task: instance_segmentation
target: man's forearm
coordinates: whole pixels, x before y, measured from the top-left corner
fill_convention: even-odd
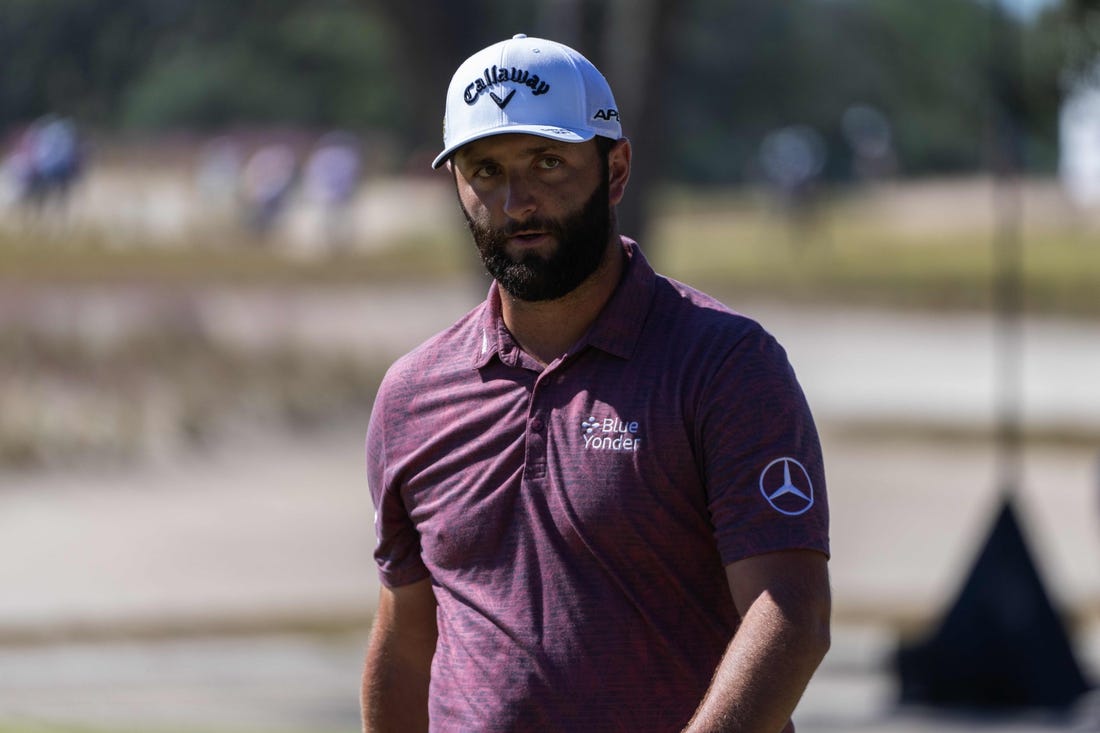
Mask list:
[[[828,612],[809,610],[793,616],[782,608],[769,595],[764,594],[754,602],[722,658],[707,693],[684,733],[780,733],[786,730],[793,712],[810,679],[830,646]]]
[[[403,650],[394,647],[391,639],[372,639],[365,664],[362,685],[362,712],[364,733],[411,733],[428,730],[428,691],[430,680],[430,654],[427,668],[421,659],[409,658]]]
[[[430,582],[425,581],[397,589],[382,588],[364,666],[361,695],[364,733],[414,733],[428,730],[428,703],[431,666],[437,639],[434,598]]]

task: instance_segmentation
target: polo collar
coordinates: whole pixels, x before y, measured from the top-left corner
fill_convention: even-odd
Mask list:
[[[477,335],[477,347],[474,354],[473,366],[479,369],[487,365],[497,355],[503,362],[514,365],[519,348],[503,321],[499,286],[494,279],[490,284],[488,295],[480,309],[480,315],[476,321]]]
[[[618,286],[581,343],[586,343],[620,358],[629,359],[641,334],[654,294],[656,275],[636,242],[626,237],[621,237],[625,255],[624,271]]]
[[[656,274],[644,256],[636,242],[626,237],[620,237],[625,254],[624,271],[620,282],[588,332],[577,344],[578,350],[587,344],[620,358],[629,360],[640,337],[653,297],[656,280]],[[477,334],[473,365],[477,369],[488,364],[495,354],[504,363],[514,366],[519,362],[519,347],[503,322],[499,286],[493,281],[476,323]]]

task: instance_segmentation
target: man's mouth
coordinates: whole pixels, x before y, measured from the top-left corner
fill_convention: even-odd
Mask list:
[[[538,241],[547,236],[548,233],[544,231],[523,230],[509,235],[509,239],[521,243],[533,243]]]

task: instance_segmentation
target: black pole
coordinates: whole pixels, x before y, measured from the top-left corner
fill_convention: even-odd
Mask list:
[[[1023,136],[1021,131],[1023,112],[1022,35],[1017,25],[1002,9],[999,0],[990,2],[990,130],[989,151],[994,190],[993,291],[996,378],[995,383],[997,484],[1007,499],[1019,494],[1022,474],[1022,390],[1023,245],[1021,229],[1023,210],[1021,179],[1023,164]]]
[[[999,0],[990,0],[989,109],[988,154],[994,183],[993,300],[996,347],[996,433],[998,486],[1004,499],[990,532],[955,601],[932,634],[918,642],[900,646],[897,656],[901,702],[950,707],[1005,709],[1016,708],[1068,709],[1089,687],[1074,656],[1072,644],[1031,555],[1016,509],[1022,474],[1022,331],[1023,297],[1022,187],[1024,98],[1022,87],[1022,35],[1018,26],[1000,9]]]

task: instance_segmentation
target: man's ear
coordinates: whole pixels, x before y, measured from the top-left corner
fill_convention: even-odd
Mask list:
[[[632,151],[630,141],[626,137],[618,139],[608,153],[609,202],[613,207],[622,201],[630,173]]]

